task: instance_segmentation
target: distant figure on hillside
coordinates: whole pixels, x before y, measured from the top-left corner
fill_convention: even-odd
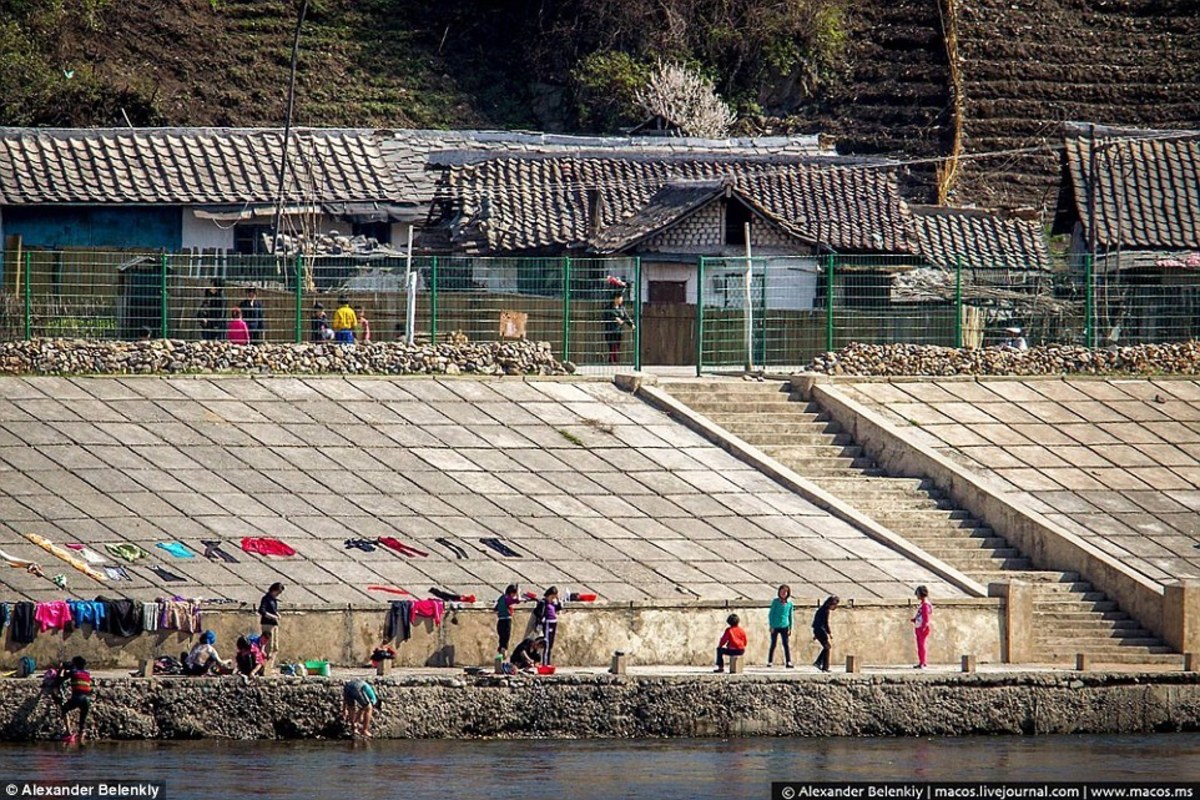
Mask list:
[[[914,626],[918,662],[913,668],[924,669],[927,665],[927,640],[931,631],[930,624],[933,609],[928,599],[929,595],[928,588],[922,585],[915,588],[915,595],[920,602],[917,612],[911,620]]]
[[[830,596],[821,605],[814,616],[812,626],[814,639],[821,644],[822,648],[814,664],[817,669],[826,673],[830,672],[830,655],[833,638],[829,618],[830,613],[839,606],[840,600],[837,596]]]
[[[1001,343],[1001,347],[1009,347],[1021,351],[1027,351],[1029,348],[1021,327],[1014,327],[1005,328],[1006,337]]]
[[[614,364],[619,363],[624,328],[635,329],[635,325],[624,306],[624,291],[617,291],[612,295],[611,304],[603,310],[604,338],[608,346],[609,354],[609,363]]]
[[[362,304],[355,308],[359,329],[359,334],[358,338],[361,343],[371,343],[371,331],[370,322],[367,318],[365,312],[365,308]]]
[[[768,666],[773,666],[773,661],[777,640],[781,638],[782,642],[786,668],[793,668],[790,652],[789,638],[793,622],[794,605],[790,599],[790,587],[786,585],[781,585],[778,590],[777,597],[773,599],[770,607],[768,620],[771,635],[768,659]]]
[[[230,318],[227,325],[227,338],[230,343],[240,345],[248,345],[252,339],[247,324],[242,317],[241,309],[236,307],[230,310]]]
[[[246,297],[239,305],[242,316],[250,333],[251,342],[257,344],[264,340],[265,328],[265,320],[263,304],[257,297],[257,291],[255,287],[251,286],[246,289]]]
[[[343,719],[349,727],[352,736],[371,737],[370,729],[373,710],[382,708],[382,701],[371,684],[361,679],[353,679],[343,685]]]
[[[223,280],[219,278],[213,278],[209,287],[205,290],[205,294],[197,313],[202,339],[209,341],[220,339],[222,334],[222,326],[224,322],[225,302],[223,291]]]
[[[740,628],[740,618],[735,614],[731,614],[727,619],[727,628],[719,641],[716,653],[716,667],[714,672],[721,673],[725,671],[724,660],[726,656],[743,656],[747,645],[747,636],[744,629]]]
[[[335,310],[332,321],[335,342],[342,344],[354,344],[355,340],[354,331],[358,324],[356,315],[347,296],[343,296],[339,298],[339,307]]]

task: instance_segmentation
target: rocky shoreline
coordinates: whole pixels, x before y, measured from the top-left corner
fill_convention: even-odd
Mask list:
[[[125,341],[58,339],[0,342],[0,374],[159,374],[245,372],[309,375],[319,374],[548,375],[568,374],[568,369],[555,358],[548,342],[521,341],[448,343],[413,345],[397,342],[361,344],[347,347],[335,344],[269,344],[241,346],[222,341],[189,341],[162,339],[129,342]]]
[[[1200,730],[1200,673],[1051,673],[1007,672],[990,674],[848,675],[792,679],[753,675],[614,676],[603,674],[563,675],[543,678],[392,676],[371,679],[384,702],[373,729],[378,738],[639,738],[645,737],[1015,735],[1081,733],[1120,734]],[[268,678],[246,684],[232,678],[100,678],[88,734],[98,739],[287,739],[342,738],[345,733],[339,720],[342,678]],[[34,680],[4,680],[0,682],[0,738],[9,741],[52,739],[62,732],[60,716]]]
[[[832,375],[863,376],[945,376],[968,375],[991,376],[1100,375],[1200,375],[1200,341],[1192,341],[1096,349],[1067,345],[1040,346],[1024,351],[1001,347],[962,349],[928,345],[898,344],[876,345],[852,344],[836,352],[819,355],[806,367],[806,371]]]

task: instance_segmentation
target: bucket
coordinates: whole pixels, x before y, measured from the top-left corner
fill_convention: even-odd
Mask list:
[[[557,668],[553,665],[537,665],[537,673],[540,675],[553,675]]]
[[[328,661],[321,661],[314,660],[303,662],[308,675],[327,677],[331,676],[331,669]]]

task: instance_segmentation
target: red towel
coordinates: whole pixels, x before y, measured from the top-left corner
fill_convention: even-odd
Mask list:
[[[370,585],[365,588],[369,591],[374,591],[383,592],[400,595],[411,595],[411,593],[405,590],[396,587],[377,585]]]
[[[241,540],[241,548],[248,553],[256,553],[271,556],[294,556],[297,552],[291,547],[278,539],[246,537]]]
[[[402,555],[411,557],[413,556],[428,557],[429,554],[414,547],[407,545],[393,537],[379,537],[377,540],[378,544],[388,548],[394,550]]]

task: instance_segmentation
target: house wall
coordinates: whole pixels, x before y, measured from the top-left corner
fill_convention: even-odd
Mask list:
[[[685,302],[691,306],[697,303],[697,267],[696,263],[656,261],[642,260],[642,282],[641,297],[649,297],[649,285],[651,281],[686,281],[686,297]]]
[[[218,225],[217,221],[197,218],[190,207],[181,208],[181,244],[183,248],[227,250],[234,249],[234,232],[232,223],[223,222]]]
[[[21,235],[25,247],[58,249],[69,248],[176,250],[181,246],[181,208],[172,206],[105,207],[99,206],[29,206],[6,208],[4,217],[3,236]]]
[[[725,204],[717,199],[696,211],[669,229],[647,240],[639,249],[644,252],[693,253],[697,255],[744,255],[744,245],[729,245],[725,243]],[[771,254],[793,254],[810,252],[811,248],[771,223],[759,219],[751,223],[751,245],[756,254],[764,250]]]

